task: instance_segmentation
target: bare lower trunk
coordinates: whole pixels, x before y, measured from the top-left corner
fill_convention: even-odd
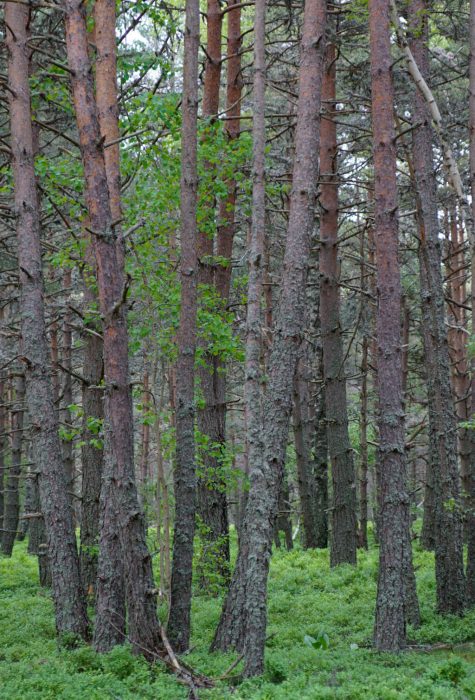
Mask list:
[[[331,566],[347,563],[356,564],[357,527],[356,522],[356,483],[352,447],[349,439],[344,358],[340,319],[338,244],[338,177],[336,173],[337,142],[336,125],[333,119],[335,110],[336,51],[333,44],[329,44],[326,54],[326,66],[322,89],[322,99],[326,101],[326,113],[321,123],[320,157],[321,203],[320,236],[321,244],[319,260],[321,277],[320,284],[320,308],[328,442],[332,479],[330,559]]]
[[[457,455],[457,429],[450,382],[450,369],[445,318],[445,308],[439,236],[436,183],[432,150],[432,135],[430,125],[430,117],[424,98],[416,92],[414,110],[414,120],[422,125],[413,132],[413,155],[420,237],[419,252],[422,306],[422,320],[426,367],[428,379],[428,403],[431,469],[434,489],[435,523],[434,534],[436,573],[437,607],[439,612],[461,614],[464,608],[465,588],[463,564],[462,522]],[[412,27],[415,35],[411,42],[414,57],[424,77],[428,78],[427,9],[425,0],[412,0],[410,6]],[[452,501],[454,508],[447,507]]]
[[[398,228],[395,136],[393,118],[393,88],[391,68],[392,64],[390,37],[389,4],[386,0],[369,0],[371,61],[373,149],[375,184],[375,228],[378,299],[377,318],[379,425],[379,448],[377,458],[379,462],[380,516],[379,538],[380,544],[379,570],[374,639],[376,649],[383,651],[399,651],[406,645],[406,587],[409,539],[406,477],[400,334],[401,292],[398,253]]]
[[[65,294],[65,311],[63,316],[62,333],[62,346],[61,363],[64,370],[62,388],[62,409],[60,412],[60,419],[63,425],[70,426],[72,423],[72,415],[69,407],[73,402],[72,369],[72,331],[71,327],[72,319],[72,312],[68,303],[71,285],[72,283],[71,270],[67,270],[63,276],[62,284]],[[73,515],[75,510],[74,491],[75,485],[74,462],[74,445],[72,439],[62,439],[62,455],[64,468],[66,476],[68,493],[73,507]]]
[[[6,383],[4,375],[0,375],[0,533],[3,532],[4,506],[5,473],[5,459],[7,446],[8,442],[6,438],[7,412],[6,408],[7,398]],[[1,312],[0,310],[0,320],[1,318]]]
[[[472,336],[475,332],[475,0],[471,0],[470,5],[470,64],[469,75],[470,79],[469,88],[470,98],[469,102],[470,108],[470,173],[472,216],[471,247],[471,290]],[[471,462],[468,497],[467,495],[468,507],[466,517],[468,540],[468,546],[466,576],[466,594],[467,602],[471,605],[475,605],[475,431],[471,430],[472,443],[471,448]],[[472,355],[471,370],[471,414],[472,420],[475,413],[475,359]]]
[[[139,507],[134,470],[133,445],[133,414],[128,362],[128,337],[124,305],[125,285],[123,266],[120,262],[112,220],[110,198],[96,103],[94,97],[91,68],[88,53],[85,8],[81,0],[68,0],[64,3],[66,44],[71,77],[73,98],[82,156],[86,187],[86,198],[97,266],[97,281],[99,305],[103,321],[105,402],[104,407],[104,471],[101,495],[101,535],[98,579],[102,586],[109,575],[114,562],[108,556],[117,552],[124,565],[128,631],[128,637],[137,651],[151,656],[161,645],[159,625],[156,613],[156,600],[150,556],[146,545],[144,521]],[[107,591],[101,599],[98,589],[96,618],[107,615]],[[118,532],[119,547],[113,545]],[[118,624],[111,619],[111,627]]]
[[[2,553],[11,556],[18,530],[20,507],[20,481],[22,474],[22,454],[23,438],[25,387],[25,380],[24,375],[19,373],[14,377],[13,388],[14,394],[12,398],[11,419],[12,436],[11,445],[11,463],[7,473],[7,477],[5,487],[2,541]]]
[[[5,3],[6,38],[9,55],[8,73],[11,126],[11,141],[17,222],[18,259],[21,296],[21,333],[22,355],[25,366],[26,398],[31,424],[34,458],[39,477],[39,490],[48,543],[48,552],[51,568],[57,630],[61,634],[71,634],[87,637],[87,616],[80,581],[78,560],[71,508],[66,491],[66,483],[61,457],[57,418],[54,405],[51,378],[51,364],[45,326],[40,238],[39,210],[34,169],[34,148],[31,118],[29,79],[29,55],[27,29],[29,21],[29,7],[14,3]]]
[[[316,418],[314,406],[315,401],[312,397],[312,387],[309,376],[315,362],[310,363],[312,359],[309,352],[305,352],[299,359],[294,385],[293,422],[294,439],[296,455],[297,479],[303,528],[303,544],[305,548],[318,548],[317,507],[317,486],[314,471],[315,466],[314,441],[316,422]],[[304,342],[304,348],[308,345]]]
[[[299,350],[305,323],[305,291],[311,236],[313,228],[318,164],[319,126],[323,53],[325,44],[326,4],[320,0],[308,0],[305,6],[301,59],[299,74],[299,93],[292,191],[290,197],[290,214],[284,259],[282,288],[275,318],[274,333],[269,368],[269,377],[263,412],[265,423],[260,437],[264,447],[261,459],[257,464],[250,460],[250,487],[237,564],[214,642],[215,647],[226,648],[233,645],[245,651],[245,676],[257,675],[263,672],[266,629],[266,611],[267,581],[274,522],[283,475],[292,403],[292,390]],[[256,6],[256,28],[255,49],[259,68],[264,69],[265,5],[259,2]]]
[[[175,521],[171,585],[171,597],[168,627],[169,638],[177,652],[183,652],[189,647],[190,631],[193,542],[195,529],[196,487],[194,424],[195,411],[194,392],[194,369],[196,342],[197,293],[197,252],[196,248],[197,230],[197,122],[198,88],[199,14],[199,0],[186,0],[182,119],[181,227],[181,257],[180,261],[181,295],[180,321],[178,335],[178,358],[176,368],[176,461],[174,477],[175,481]]]
[[[368,442],[367,435],[368,421],[367,417],[368,409],[368,389],[367,385],[368,373],[368,340],[366,334],[362,340],[361,380],[360,399],[361,403],[359,428],[360,430],[360,476],[359,480],[360,492],[359,504],[360,514],[360,518],[358,536],[358,546],[368,550],[367,524],[368,522]]]

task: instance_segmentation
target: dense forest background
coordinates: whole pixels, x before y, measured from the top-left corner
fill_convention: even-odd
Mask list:
[[[380,0],[272,2],[63,0],[49,2],[19,0],[1,3],[0,106],[0,615],[0,698],[216,697],[269,698],[475,698],[475,347],[475,1]]]

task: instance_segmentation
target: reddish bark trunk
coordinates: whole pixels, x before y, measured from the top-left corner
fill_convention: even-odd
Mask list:
[[[379,451],[380,526],[379,530],[380,552],[374,642],[377,650],[400,651],[406,644],[406,620],[405,609],[407,548],[409,543],[408,531],[404,429],[403,395],[402,388],[400,316],[401,310],[401,291],[398,252],[398,227],[395,135],[393,117],[393,103],[392,62],[390,36],[390,9],[388,0],[369,0],[371,65],[373,149],[375,184],[375,232],[378,297],[377,317],[379,426]]]
[[[87,616],[80,581],[78,560],[71,508],[66,491],[66,482],[62,463],[57,418],[54,405],[51,378],[51,363],[47,340],[44,311],[39,210],[34,169],[34,144],[30,101],[28,36],[29,8],[24,5],[7,2],[5,6],[6,41],[9,55],[8,70],[11,129],[11,142],[17,223],[18,260],[21,297],[21,333],[22,355],[25,367],[26,395],[31,424],[34,458],[39,476],[39,490],[48,543],[48,553],[51,567],[57,631],[61,634],[73,634],[85,638],[87,634]]]
[[[64,4],[67,54],[71,75],[73,98],[84,169],[89,220],[93,236],[96,261],[99,304],[103,322],[105,402],[104,478],[101,495],[102,514],[99,570],[99,582],[103,585],[106,580],[111,578],[114,562],[108,556],[118,551],[124,565],[128,631],[128,638],[139,653],[153,653],[161,646],[159,625],[156,613],[156,600],[150,556],[146,546],[144,522],[139,506],[134,474],[133,443],[133,415],[128,360],[128,338],[124,303],[125,287],[124,270],[120,264],[112,218],[103,148],[93,87],[91,66],[88,54],[85,8],[81,0],[67,0]],[[106,608],[107,594],[101,598],[98,590],[97,615],[114,617],[115,610],[110,611]],[[110,546],[118,530],[119,548]],[[111,621],[110,626],[122,624],[122,620]],[[99,605],[101,599],[105,606]]]

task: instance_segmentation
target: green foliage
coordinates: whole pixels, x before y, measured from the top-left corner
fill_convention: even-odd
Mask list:
[[[304,635],[304,643],[311,648],[321,650],[325,650],[329,648],[330,642],[328,634],[322,630],[320,630],[315,637],[308,635]]]
[[[434,649],[395,655],[374,653],[371,646],[377,574],[377,549],[359,553],[358,567],[342,566],[331,571],[325,551],[276,551],[272,557],[269,586],[269,612],[265,675],[261,678],[240,682],[231,690],[229,682],[218,682],[216,689],[200,693],[202,700],[469,700],[475,698],[475,610],[468,612],[465,618],[436,616],[433,555],[416,547],[414,551],[422,613],[422,628],[408,631],[412,644],[434,645]],[[151,667],[142,659],[135,657],[127,646],[117,648],[108,655],[98,656],[87,645],[68,650],[57,646],[51,597],[38,587],[36,560],[26,554],[26,543],[16,544],[12,559],[0,558],[0,700],[134,700],[140,699],[186,700],[187,690],[159,665]],[[208,650],[221,609],[221,598],[198,595],[193,600],[193,651],[185,658],[193,667],[215,678],[223,674],[235,658],[236,654],[209,654]],[[332,643],[326,650],[303,644],[304,634],[318,640],[321,630]],[[451,649],[436,647],[441,641]],[[234,672],[239,675],[241,666]]]

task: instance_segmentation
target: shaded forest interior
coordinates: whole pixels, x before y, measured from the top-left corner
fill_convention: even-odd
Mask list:
[[[17,0],[1,3],[0,104],[0,553],[0,596],[5,602],[0,668],[5,661],[5,698],[161,697],[168,698],[471,698],[475,689],[475,0],[347,1],[127,0]],[[15,628],[23,604],[33,609],[27,648],[15,660]],[[35,671],[16,686],[8,663],[30,659]],[[36,648],[43,636],[55,672],[44,678]]]

